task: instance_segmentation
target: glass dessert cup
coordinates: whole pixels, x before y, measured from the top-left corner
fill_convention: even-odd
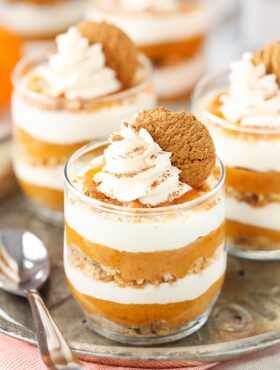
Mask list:
[[[65,168],[65,232],[64,261],[65,271],[70,290],[85,313],[92,329],[103,336],[119,342],[136,345],[146,345],[170,342],[184,337],[196,331],[205,323],[218,296],[223,283],[226,265],[226,253],[224,245],[224,172],[222,164],[218,161],[215,184],[211,190],[198,198],[179,204],[155,208],[134,208],[106,203],[83,194],[75,180],[80,171],[101,155],[107,146],[107,142],[89,144],[78,151],[70,158]]]
[[[199,0],[179,0],[176,4],[174,9],[164,9],[164,3],[163,8],[155,9],[150,8],[145,5],[141,9],[141,0],[138,5],[128,4],[129,2],[118,0],[94,0],[91,8],[90,17],[94,20],[104,20],[114,23],[124,30],[131,38],[137,46],[140,52],[149,57],[155,68],[155,84],[158,96],[161,101],[168,101],[168,102],[184,100],[189,97],[196,83],[203,73],[204,67],[204,54],[203,50],[206,38],[207,28],[207,18],[204,7]]]
[[[227,91],[228,81],[228,71],[223,72],[210,75],[203,78],[197,86],[193,98],[193,110],[201,121],[207,126],[214,140],[218,155],[222,160],[226,168],[226,223],[227,245],[231,254],[248,259],[269,260],[280,260],[280,169],[279,164],[280,142],[280,129],[250,128],[231,123],[224,119],[216,99],[219,93]]]
[[[131,88],[100,98],[89,100],[80,99],[68,100],[64,98],[50,97],[42,93],[34,91],[23,83],[22,78],[38,64],[42,63],[42,59],[26,58],[21,61],[17,67],[13,76],[14,90],[12,109],[14,138],[14,157],[13,161],[15,173],[21,188],[27,197],[32,203],[37,214],[49,221],[56,223],[63,223],[63,168],[66,161],[73,152],[90,141],[109,136],[114,131],[118,130],[119,124],[124,118],[144,109],[154,107],[156,102],[152,79],[152,68],[146,57],[139,55],[139,74]]]
[[[56,47],[54,41],[56,36],[67,30],[68,27],[82,20],[84,16],[84,8],[86,4],[85,0],[78,0],[40,1],[18,1],[2,0],[0,3],[0,23],[20,36],[23,41],[23,53],[26,55],[42,55]]]

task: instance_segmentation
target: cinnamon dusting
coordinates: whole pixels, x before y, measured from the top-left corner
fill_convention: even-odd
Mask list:
[[[152,206],[142,204],[139,200],[137,200],[130,202],[121,202],[115,199],[113,199],[100,192],[98,189],[98,183],[94,180],[94,176],[99,172],[103,171],[103,166],[98,166],[100,167],[93,168],[86,172],[84,176],[77,179],[80,182],[82,182],[83,192],[85,195],[98,200],[109,204],[128,207],[133,208],[150,208]],[[202,195],[210,191],[211,187],[206,182],[203,185],[196,189],[192,189],[187,192],[180,197],[176,198],[176,194],[170,194],[170,199],[151,208],[165,207],[169,206],[176,205],[188,202],[198,198]],[[219,173],[217,168],[215,168],[212,175]],[[158,186],[158,180],[151,185],[154,187]],[[126,175],[131,175],[130,173]]]

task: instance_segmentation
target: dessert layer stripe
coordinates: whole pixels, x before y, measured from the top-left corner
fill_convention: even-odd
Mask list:
[[[165,327],[170,328],[168,323],[172,323],[172,328],[175,325],[184,325],[201,315],[215,300],[224,280],[224,275],[218,280],[202,295],[197,300],[181,302],[160,305],[158,304],[124,304],[102,300],[84,295],[78,292],[68,280],[68,285],[72,293],[79,303],[82,306],[89,316],[96,318],[96,314],[100,313],[101,315],[106,317],[113,322],[125,325],[126,329],[129,326],[139,327],[147,325],[151,328],[150,330],[151,334],[155,334],[154,329],[154,322],[164,322],[168,325],[161,327],[166,334]]]
[[[280,202],[270,203],[265,206],[261,207],[251,207],[248,203],[239,201],[232,197],[228,196],[226,200],[226,215],[227,219],[254,226],[259,227],[265,228],[273,230],[280,231]]]
[[[153,216],[142,219],[138,217],[116,215],[96,210],[96,211],[81,203],[67,199],[65,203],[65,218],[68,225],[86,239],[92,242],[114,249],[133,253],[162,251],[181,248],[217,229],[224,222],[224,207],[223,200],[218,201],[218,203],[209,209],[192,210],[181,212],[177,215],[172,215],[157,217]]]
[[[35,138],[47,142],[59,144],[70,144],[79,142],[88,141],[98,138],[107,137],[113,132],[119,130],[120,122],[124,119],[138,111],[154,107],[156,103],[152,93],[143,93],[136,97],[133,105],[130,99],[127,103],[121,103],[118,105],[107,105],[101,108],[87,112],[83,111],[73,111],[44,109],[40,107],[39,102],[29,103],[25,101],[17,94],[13,97],[13,117],[14,123],[26,131]]]
[[[218,156],[223,159],[224,164],[228,167],[236,167],[258,171],[262,172],[271,171],[280,171],[280,138],[271,140],[267,138],[261,139],[260,136],[258,140],[246,139],[246,137],[240,138],[236,135],[231,136],[230,134],[224,133],[221,131],[218,132],[214,129],[210,131],[214,140]],[[211,126],[209,126],[210,130]]]
[[[0,23],[6,25],[11,29],[21,35],[29,36],[35,36],[56,33],[63,31],[72,24],[74,24],[83,18],[84,13],[83,4],[81,4],[81,0],[68,0],[66,1],[60,1],[56,3],[44,4],[33,4],[24,1],[11,4],[10,2],[5,1],[1,1]]]
[[[63,171],[64,165],[54,166],[55,167],[37,166],[33,166],[28,163],[17,158],[14,162],[14,168],[17,178],[25,182],[35,185],[63,191],[64,187],[63,180]]]
[[[169,251],[138,253],[134,253],[122,252],[90,242],[82,237],[65,223],[65,233],[67,245],[70,246],[71,251],[74,251],[74,256],[78,257],[78,261],[84,261],[86,256],[91,261],[119,272],[120,270],[122,278],[128,281],[138,280],[161,281],[163,277],[170,274],[178,278],[182,278],[195,269],[196,272],[205,268],[207,261],[212,258],[225,238],[225,225],[223,224],[216,230],[206,236],[199,239],[183,248]]]
[[[186,39],[202,34],[206,31],[206,26],[207,22],[205,12],[200,8],[196,9],[196,10],[183,12],[183,11],[164,14],[154,14],[146,12],[132,13],[118,12],[114,15],[110,13],[102,12],[95,8],[90,17],[94,20],[100,21],[105,19],[117,25],[127,33],[137,45],[146,45],[157,44],[163,42]]]
[[[68,279],[75,288],[82,294],[100,299],[127,304],[162,304],[180,302],[196,299],[204,293],[225,273],[226,263],[226,253],[222,247],[212,263],[198,274],[188,274],[185,278],[177,280],[176,282],[171,284],[167,283],[163,283],[158,286],[148,285],[142,289],[128,287],[122,288],[113,283],[106,283],[89,278],[70,266],[68,258],[68,250],[65,244],[64,257],[65,272]]]

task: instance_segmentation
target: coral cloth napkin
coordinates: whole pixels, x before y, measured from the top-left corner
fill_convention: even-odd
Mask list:
[[[195,361],[182,361],[172,362],[168,361],[162,362],[150,362],[130,361],[128,362],[122,361],[92,358],[90,362],[84,362],[85,368],[89,370],[141,370],[204,370],[214,368],[213,370],[280,370],[280,346],[275,346],[265,350],[236,359],[220,363],[205,364]],[[2,334],[0,334],[0,370],[44,370],[45,367],[41,360],[39,353],[36,347],[25,343]]]
[[[45,368],[42,362],[38,351],[36,347],[25,343],[2,334],[0,334],[0,370],[44,370]],[[178,369],[183,370],[203,370],[208,369],[216,365],[216,363],[209,364],[205,364],[195,361],[185,361],[171,362],[167,361],[163,362],[151,362],[129,361],[130,362],[122,361],[92,358],[90,362],[84,362],[85,368],[88,370],[118,370],[123,369],[128,370],[143,369],[147,370],[151,369],[172,370]]]

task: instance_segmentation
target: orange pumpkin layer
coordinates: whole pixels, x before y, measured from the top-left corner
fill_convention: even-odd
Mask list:
[[[87,171],[84,176],[83,187],[84,191],[83,191],[86,195],[98,200],[108,203],[124,206],[128,206],[134,208],[144,208],[147,207],[138,200],[126,203],[111,199],[102,193],[98,191],[97,185],[93,180],[94,176],[99,172],[102,171],[103,163],[101,166],[92,168]],[[172,201],[168,201],[160,204],[154,207],[155,208],[181,204],[186,203],[198,198],[202,195],[211,191],[211,187],[206,182],[198,189],[192,189],[187,192],[178,198],[177,198]],[[220,201],[219,197],[212,197],[206,204],[198,205],[195,210],[197,211],[204,210],[207,206],[207,208],[212,207],[216,204],[216,202]],[[221,172],[219,167],[215,167],[212,172],[212,174],[217,181],[218,182],[221,176]],[[79,176],[78,176],[76,181],[80,181]]]
[[[23,181],[22,180],[18,180],[20,186],[27,197],[36,202],[53,210],[58,211],[63,211],[64,201],[64,195],[63,191],[61,191],[41,186],[34,185]]]
[[[156,252],[135,253],[123,252],[101,245],[92,242],[84,238],[80,235],[66,223],[66,240],[68,246],[78,246],[81,251],[88,257],[102,265],[108,266],[121,272],[122,278],[129,281],[134,280],[145,279],[149,281],[159,281],[164,274],[173,274],[177,279],[182,278],[187,275],[190,270],[194,267],[195,262],[201,258],[212,258],[219,246],[223,243],[225,235],[225,226],[223,224],[216,230],[204,237],[200,238],[184,247],[179,249]]]
[[[238,191],[245,192],[256,194],[261,194],[265,195],[274,194],[280,194],[280,172],[260,172],[248,170],[238,168],[234,168],[226,167],[226,184],[234,189]]]
[[[29,134],[28,132],[17,126],[14,131],[15,133],[15,139],[18,144],[23,148],[24,152],[30,156],[35,158],[41,160],[52,158],[60,158],[63,160],[71,155],[75,151],[87,143],[87,141],[85,141],[73,144],[57,144],[44,141],[38,139]]]
[[[269,249],[278,248],[280,247],[280,231],[273,230],[249,225],[230,220],[226,220],[226,232],[228,237],[236,240],[236,242],[241,241],[240,244],[244,244],[244,246],[249,247],[251,244],[252,249],[257,249],[255,248],[261,249],[265,248]],[[242,238],[245,242],[243,243]]]
[[[69,287],[73,295],[86,313],[90,315],[96,313],[103,315],[108,319],[117,323],[129,326],[133,326],[137,327],[149,324],[155,321],[165,321],[174,325],[185,324],[193,320],[202,314],[212,302],[214,298],[221,288],[225,277],[223,276],[218,280],[202,295],[195,300],[168,304],[124,304],[98,299],[82,294],[68,281]]]
[[[164,43],[148,45],[142,45],[138,47],[139,50],[150,58],[156,65],[161,66],[167,64],[173,64],[172,61],[176,64],[186,60],[195,56],[201,50],[204,43],[205,37],[204,35],[199,35],[195,37],[177,41],[172,41]]]

